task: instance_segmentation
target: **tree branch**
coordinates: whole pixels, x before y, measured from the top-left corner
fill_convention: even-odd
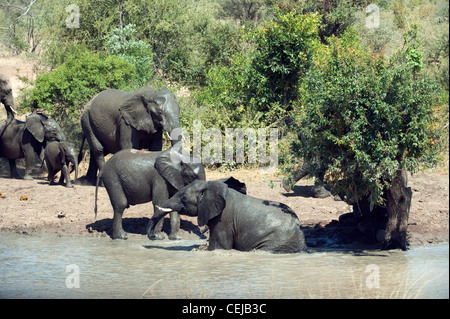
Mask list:
[[[25,7],[21,7],[16,5],[11,4],[6,0],[4,0],[6,4],[0,4],[0,7],[8,7],[23,10],[25,11],[19,16],[15,19],[13,21],[10,26],[6,27],[1,27],[0,25],[0,29],[4,30],[8,30],[12,28],[23,16],[26,16],[31,9],[31,8],[37,0],[31,0],[29,4]]]

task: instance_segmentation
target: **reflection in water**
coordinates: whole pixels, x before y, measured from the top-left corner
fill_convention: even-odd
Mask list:
[[[63,238],[47,236],[28,236],[0,233],[0,298],[244,298],[449,298],[449,244],[444,244],[417,248],[407,251],[371,251],[359,252],[319,251],[303,254],[289,254],[279,255],[262,252],[216,251],[204,251],[196,249],[205,241],[172,241],[150,242],[146,238],[123,241],[114,241],[108,238]]]

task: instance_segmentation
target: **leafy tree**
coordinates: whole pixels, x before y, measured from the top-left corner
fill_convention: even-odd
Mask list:
[[[324,49],[318,57],[302,88],[304,93],[303,108],[297,110],[299,115],[299,128],[310,145],[306,151],[310,158],[319,159],[312,165],[315,177],[326,173],[326,182],[334,187],[335,192],[345,194],[349,202],[355,203],[355,213],[363,215],[371,224],[373,239],[377,229],[374,216],[377,207],[388,207],[388,220],[380,228],[386,233],[376,233],[383,238],[383,247],[388,248],[394,246],[406,247],[406,230],[410,199],[402,171],[414,172],[424,166],[432,166],[436,164],[439,148],[438,135],[433,125],[434,115],[431,107],[437,103],[437,86],[420,71],[420,65],[418,48],[411,44],[415,42],[414,34],[406,35],[405,47],[398,52],[389,62],[381,56],[377,57],[361,45],[351,27],[341,38],[329,38],[330,46]],[[402,229],[386,231],[391,218],[390,213],[399,208],[389,208],[394,202],[391,196],[400,185],[406,205],[400,215]],[[386,215],[384,210],[378,217]]]
[[[65,62],[51,72],[41,74],[37,77],[34,87],[24,102],[24,106],[28,106],[45,110],[55,118],[63,121],[69,119],[78,119],[84,106],[94,95],[107,88],[126,88],[136,75],[136,71],[134,66],[128,62],[116,56],[103,53],[94,53],[85,49],[84,47],[77,47],[68,57]]]
[[[139,87],[144,86],[152,77],[154,73],[153,66],[153,54],[149,44],[141,40],[135,40],[134,36],[137,32],[134,25],[130,24],[122,28],[118,28],[114,30],[112,35],[105,36],[107,52],[119,57],[135,66],[137,75],[136,78],[136,86]]]
[[[254,88],[252,96],[258,106],[262,111],[268,103],[278,102],[286,106],[297,97],[299,81],[309,68],[314,54],[319,43],[318,38],[317,29],[320,18],[318,14],[304,15],[298,14],[295,10],[285,13],[279,9],[277,15],[273,20],[268,22],[253,35],[253,40],[256,44],[252,66],[254,71],[250,80]]]

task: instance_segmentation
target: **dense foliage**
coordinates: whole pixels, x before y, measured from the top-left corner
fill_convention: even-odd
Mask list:
[[[58,118],[67,117],[80,117],[80,111],[87,102],[96,94],[102,90],[109,88],[121,88],[126,87],[136,74],[136,69],[133,64],[117,56],[100,53],[93,53],[88,51],[82,47],[80,47],[67,57],[66,61],[51,72],[41,74],[36,80],[35,85],[26,101],[34,106],[45,110]]]
[[[388,61],[383,56],[377,57],[360,45],[360,41],[351,28],[340,38],[330,38],[330,44],[317,58],[314,66],[306,78],[303,90],[305,94],[298,112],[299,129],[308,142],[307,155],[315,160],[313,166],[315,175],[326,174],[326,182],[333,186],[336,192],[341,192],[347,196],[350,202],[355,202],[364,197],[368,197],[373,205],[383,203],[383,192],[388,189],[399,168],[414,172],[424,164],[432,166],[436,164],[436,157],[440,150],[437,143],[438,135],[432,125],[435,119],[432,106],[437,104],[438,89],[435,83],[422,74],[415,47],[409,44],[411,40],[408,33],[405,47]]]
[[[448,1],[404,0],[385,1],[285,0],[125,0],[91,1],[85,0],[35,1],[15,0],[0,6],[0,44],[3,50],[31,52],[38,60],[39,71],[36,80],[23,94],[19,107],[28,111],[36,107],[63,121],[70,120],[74,129],[79,130],[76,124],[84,104],[103,88],[110,87],[131,90],[144,86],[167,87],[176,94],[181,110],[182,125],[192,134],[194,120],[201,120],[203,129],[278,127],[280,134],[279,160],[286,171],[301,160],[299,156],[321,147],[320,143],[325,142],[322,164],[315,171],[329,169],[329,181],[341,190],[349,189],[345,177],[358,170],[364,171],[363,176],[354,175],[361,190],[352,193],[355,197],[370,192],[375,203],[390,174],[398,167],[414,170],[422,165],[434,165],[438,137],[433,135],[437,130],[445,138],[448,134]],[[302,149],[296,135],[302,122],[304,134],[312,135],[317,126],[324,130],[311,137],[311,149]],[[367,27],[367,20],[373,12],[367,10],[369,4],[376,5],[379,22],[378,27]],[[403,33],[416,32],[408,35],[405,43]],[[425,75],[434,79],[434,85]]]

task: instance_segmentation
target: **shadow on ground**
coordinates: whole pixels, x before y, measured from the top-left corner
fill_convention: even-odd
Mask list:
[[[150,218],[143,217],[145,218],[123,218],[122,223],[123,228],[125,232],[131,234],[146,235],[146,229]],[[112,237],[112,222],[113,222],[111,218],[105,218],[86,225],[86,229],[90,232],[105,232],[108,236]],[[189,221],[183,220],[181,217],[180,229],[198,236],[198,239],[206,239],[207,237],[203,234],[198,226]],[[170,219],[165,217],[163,226],[162,231],[167,237],[170,232]]]

